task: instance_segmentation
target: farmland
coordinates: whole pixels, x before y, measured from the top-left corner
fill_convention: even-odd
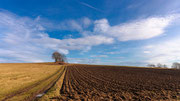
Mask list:
[[[63,85],[60,91],[61,93],[61,97],[57,98],[57,100],[89,100],[87,99],[96,100],[103,100],[101,101],[108,100],[147,100],[145,101],[152,100],[180,100],[180,70],[164,69],[143,68],[131,67],[127,67],[107,66],[85,65],[70,65],[72,66],[68,66],[65,76],[64,80]]]
[[[17,101],[24,100],[32,100],[33,97],[34,99],[36,95],[43,92],[43,91],[47,89],[57,80],[60,75],[64,70],[64,67],[59,65],[55,65],[51,63],[41,63],[37,64],[29,63],[15,63],[13,64],[0,64],[0,100],[4,101],[6,100],[10,101],[14,101],[19,100]]]
[[[170,69],[147,68],[120,66],[93,65],[71,64],[62,65],[51,63],[41,63],[27,64],[0,64],[0,97],[0,101],[30,101],[34,100],[39,101],[55,101],[78,100],[84,101],[89,100],[100,100],[104,101],[105,100],[112,101],[119,100],[117,101],[126,100],[144,100],[148,101],[153,100],[180,100],[180,70]],[[40,98],[36,95],[44,93]]]

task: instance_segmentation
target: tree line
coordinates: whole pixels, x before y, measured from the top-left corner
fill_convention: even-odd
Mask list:
[[[149,64],[146,66],[151,67],[156,68],[154,67],[159,68],[168,68],[167,65],[159,63],[157,64]],[[175,69],[180,69],[180,63],[176,62],[174,62],[171,67]]]
[[[64,63],[67,62],[67,59],[65,55],[56,51],[54,53],[53,51],[52,57],[55,61],[56,62],[60,62]],[[160,63],[156,64],[149,64],[146,66],[154,68],[156,67],[157,68],[168,68],[166,64],[163,64]],[[176,69],[180,69],[180,63],[176,62],[175,61],[172,65],[172,68]]]

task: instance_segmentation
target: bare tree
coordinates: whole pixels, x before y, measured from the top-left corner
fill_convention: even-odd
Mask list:
[[[168,68],[166,64],[163,64],[159,63],[158,62],[157,67],[162,68]]]
[[[67,59],[65,55],[64,54],[60,54],[62,55],[61,61],[63,62],[67,62]]]
[[[151,67],[156,67],[155,64],[149,64],[146,66]]]
[[[55,62],[68,62],[66,60],[66,56],[65,55],[60,53],[56,51],[56,53],[55,51],[52,55],[52,58],[55,59]]]
[[[167,68],[169,67],[165,64],[164,63],[163,68]]]
[[[163,66],[160,62],[159,64],[158,62],[157,67],[162,68]]]

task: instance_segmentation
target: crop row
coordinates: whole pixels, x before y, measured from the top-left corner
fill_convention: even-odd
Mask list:
[[[85,100],[89,99],[94,100],[157,100],[164,99],[162,100],[173,99],[175,100],[179,99],[180,95],[180,71],[168,69],[160,69],[144,68],[124,67],[106,66],[84,65],[70,65],[67,69],[61,91],[60,91],[62,96],[60,100],[66,100],[70,99],[77,100]]]

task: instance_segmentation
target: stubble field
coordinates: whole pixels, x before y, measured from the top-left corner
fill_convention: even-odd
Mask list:
[[[57,80],[60,75],[60,73],[64,71],[64,67],[59,65],[55,65],[51,63],[41,63],[37,64],[25,63],[14,63],[12,64],[0,64],[0,101],[4,101],[8,100],[9,101],[18,101],[25,100],[25,101],[34,99],[36,95],[42,92],[50,87],[55,80]]]

